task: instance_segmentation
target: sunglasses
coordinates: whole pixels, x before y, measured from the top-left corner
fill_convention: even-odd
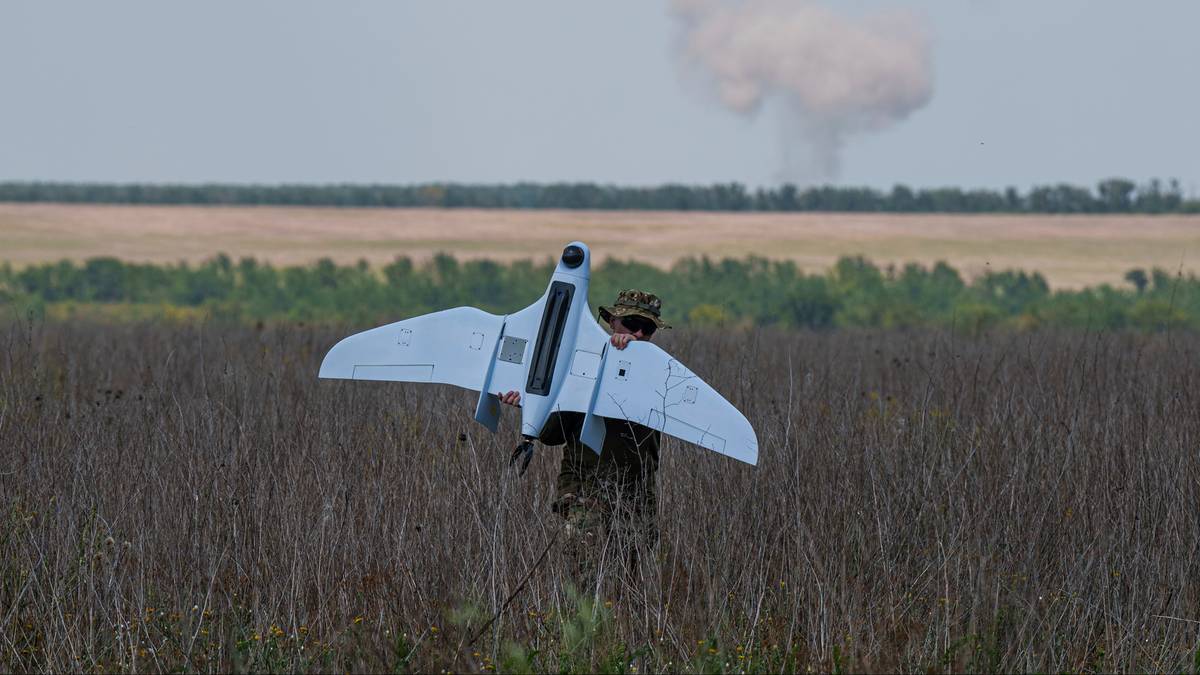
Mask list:
[[[628,317],[621,317],[620,322],[626,329],[634,333],[640,331],[644,336],[649,337],[657,330],[657,326],[654,322],[642,317],[632,316]]]

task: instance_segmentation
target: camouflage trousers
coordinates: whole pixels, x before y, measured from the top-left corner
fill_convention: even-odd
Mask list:
[[[636,570],[640,560],[653,558],[646,553],[654,548],[657,538],[655,503],[652,490],[623,490],[601,485],[598,490],[585,487],[578,492],[560,491],[552,509],[562,518],[561,546],[567,567],[576,588],[594,588],[602,575],[609,576],[613,573],[627,574]]]
[[[603,448],[598,454],[579,441],[577,428],[582,422],[582,416],[568,418],[563,416],[560,436],[566,437],[553,509],[562,518],[564,555],[580,589],[596,585],[600,577],[615,569],[629,571],[636,568],[639,559],[653,559],[646,552],[654,547],[657,538],[655,480],[658,463],[658,435],[654,430],[625,422],[607,420]]]

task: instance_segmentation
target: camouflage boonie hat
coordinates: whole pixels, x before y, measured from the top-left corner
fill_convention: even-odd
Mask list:
[[[599,318],[606,323],[613,317],[639,316],[651,320],[660,329],[668,329],[672,327],[661,320],[661,300],[655,295],[637,290],[629,289],[620,292],[616,301],[612,306],[600,306],[598,312]]]

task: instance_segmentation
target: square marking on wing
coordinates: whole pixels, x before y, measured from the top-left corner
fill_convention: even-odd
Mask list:
[[[409,346],[411,342],[412,330],[407,328],[403,328],[399,330],[398,342],[399,346]]]
[[[468,342],[469,349],[477,351],[481,349],[484,339],[484,333],[479,331],[474,331]]]
[[[601,354],[584,350],[576,350],[572,363],[570,374],[575,376],[593,379],[597,377],[601,360]]]
[[[685,389],[682,399],[683,404],[684,403],[694,404],[698,392],[698,388],[689,384]]]
[[[505,336],[502,342],[500,351],[497,358],[502,361],[517,364],[522,364],[527,341],[526,339],[509,336]]]
[[[630,368],[630,361],[619,360],[617,370],[616,379],[623,381],[627,381],[628,372]]]

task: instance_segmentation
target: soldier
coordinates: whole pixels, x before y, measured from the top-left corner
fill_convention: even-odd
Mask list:
[[[539,441],[546,445],[565,445],[552,511],[564,518],[568,536],[586,547],[607,533],[642,540],[628,542],[631,559],[635,560],[637,544],[650,545],[655,537],[654,519],[656,515],[655,474],[659,459],[660,432],[625,420],[605,419],[605,438],[601,454],[597,455],[579,440],[584,415],[575,411],[551,414]],[[650,340],[659,328],[671,328],[661,320],[661,301],[657,296],[637,290],[620,291],[614,305],[598,307],[599,320],[611,328],[611,345],[619,351],[635,340]],[[511,391],[501,397],[501,401],[514,406],[520,403],[520,392]]]

